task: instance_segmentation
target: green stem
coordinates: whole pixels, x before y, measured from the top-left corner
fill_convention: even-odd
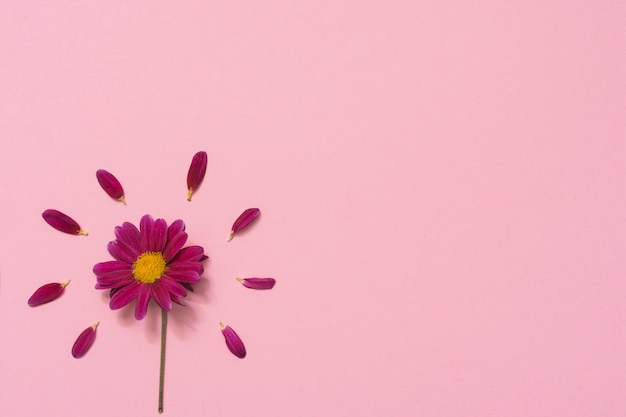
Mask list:
[[[159,391],[158,412],[163,414],[163,403],[164,381],[165,355],[166,345],[167,319],[167,312],[164,310],[162,310],[162,317],[161,340],[160,368]]]

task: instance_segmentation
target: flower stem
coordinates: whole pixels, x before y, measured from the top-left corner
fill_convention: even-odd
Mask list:
[[[160,368],[159,391],[158,412],[163,414],[163,403],[164,381],[165,355],[166,345],[167,321],[167,312],[164,310],[162,310],[162,317],[161,340]]]

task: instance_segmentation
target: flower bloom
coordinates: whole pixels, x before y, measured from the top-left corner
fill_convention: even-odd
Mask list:
[[[149,215],[144,215],[141,220],[139,229],[128,221],[115,228],[116,240],[109,242],[107,248],[114,260],[96,264],[93,269],[97,279],[96,289],[111,289],[110,308],[114,310],[126,306],[136,298],[135,317],[139,321],[146,316],[148,304],[152,297],[164,311],[171,311],[173,301],[181,305],[181,299],[187,295],[187,289],[192,290],[191,285],[198,282],[204,269],[201,262],[207,259],[201,246],[190,246],[183,248],[188,238],[183,220],[177,220],[168,226],[164,219],[155,220]]]
[[[62,295],[66,286],[70,283],[70,280],[62,283],[52,283],[46,284],[38,288],[28,300],[28,305],[32,307],[47,303],[56,299]]]

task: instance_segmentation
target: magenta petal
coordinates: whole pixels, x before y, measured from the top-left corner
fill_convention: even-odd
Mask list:
[[[151,251],[152,244],[151,240],[152,236],[152,229],[154,224],[154,220],[151,215],[147,214],[141,218],[140,223],[140,249],[142,252]]]
[[[78,359],[85,355],[90,348],[93,344],[95,340],[96,334],[96,330],[100,322],[98,322],[84,330],[78,337],[75,342],[72,348],[72,356]]]
[[[154,223],[152,229],[151,237],[150,241],[152,246],[150,249],[152,251],[161,252],[164,250],[167,239],[167,223],[162,219],[157,219]]]
[[[188,172],[187,179],[187,183],[188,191],[187,200],[191,202],[191,197],[201,183],[205,175],[207,166],[207,153],[203,151],[199,151],[193,156],[191,164]]]
[[[134,299],[137,297],[139,290],[138,286],[143,285],[134,280],[127,285],[114,292],[111,296],[109,305],[112,310],[115,310],[123,307],[127,305]]]
[[[52,283],[46,284],[37,289],[29,299],[27,304],[32,307],[47,303],[54,300],[62,295],[65,287],[71,282],[69,280],[63,283]]]
[[[195,245],[196,246],[190,246],[186,247],[179,251],[177,255],[173,258],[172,262],[201,261],[204,256],[204,251],[203,247]]]
[[[222,323],[220,323],[227,347],[233,354],[239,358],[244,358],[246,355],[246,350],[244,345],[242,341],[234,330],[230,326],[226,326]]]
[[[185,224],[182,220],[178,219],[177,218],[168,228],[168,240],[172,238],[174,236],[185,230]]]
[[[125,222],[120,226],[115,227],[115,235],[118,240],[123,241],[129,245],[137,249],[140,247],[140,232],[134,224],[127,222]]]
[[[166,262],[170,262],[176,255],[181,249],[188,239],[188,235],[184,232],[181,232],[176,235],[169,238],[166,246],[163,252],[163,257]]]
[[[150,286],[150,289],[154,299],[161,308],[166,311],[170,311],[172,307],[172,303],[170,295],[166,288],[159,283],[160,282],[156,282]]]
[[[170,270],[165,272],[165,275],[177,282],[182,283],[196,283],[200,280],[200,276],[198,272],[194,271],[178,271]]]
[[[241,282],[245,287],[253,289],[263,290],[272,289],[276,282],[274,278],[237,278],[237,280]]]
[[[86,231],[82,230],[78,223],[70,217],[63,213],[57,210],[51,209],[43,211],[42,215],[43,219],[51,226],[56,229],[62,232],[70,234],[79,235],[77,234],[87,235]]]
[[[94,274],[98,275],[105,274],[113,272],[122,271],[130,271],[131,265],[125,262],[115,260],[117,261],[107,261],[99,263],[93,266],[93,270]]]
[[[110,289],[114,292],[132,283],[133,278],[129,278],[125,279],[119,279],[115,281],[109,280],[99,280],[94,287],[96,289],[103,290]]]
[[[244,211],[236,220],[232,226],[230,235],[228,241],[232,240],[234,234],[238,232],[246,227],[255,219],[259,216],[260,212],[259,208],[249,208]]]
[[[141,285],[138,289],[138,296],[135,311],[135,316],[136,320],[142,320],[147,314],[147,310],[148,304],[150,300],[150,296],[151,292],[149,287],[146,285]]]
[[[105,289],[123,287],[131,283],[134,279],[131,271],[117,271],[97,276],[97,282],[95,288],[98,289]]]
[[[116,240],[115,243],[119,246],[120,250],[124,252],[127,256],[128,256],[133,260],[129,262],[130,264],[134,263],[141,254],[138,249],[138,248],[127,243],[123,240]]]
[[[137,260],[138,256],[137,252],[131,247],[127,245],[121,241],[112,241],[107,244],[107,249],[110,254],[114,258],[119,261],[125,262],[128,264],[133,264]]]
[[[187,291],[183,285],[175,281],[168,276],[164,275],[159,280],[161,286],[170,293],[173,302],[177,298],[181,298],[187,296]]]
[[[100,185],[107,194],[112,198],[120,201],[125,204],[124,193],[122,186],[115,176],[106,170],[101,169],[96,172],[97,179]]]
[[[168,264],[169,271],[183,272],[184,271],[194,271],[201,275],[204,269],[203,265],[199,262],[183,262],[178,260]]]

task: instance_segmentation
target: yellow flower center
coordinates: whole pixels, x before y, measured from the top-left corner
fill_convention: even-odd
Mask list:
[[[144,283],[153,283],[162,276],[166,269],[166,263],[161,252],[143,252],[132,266],[133,274],[136,279]]]

